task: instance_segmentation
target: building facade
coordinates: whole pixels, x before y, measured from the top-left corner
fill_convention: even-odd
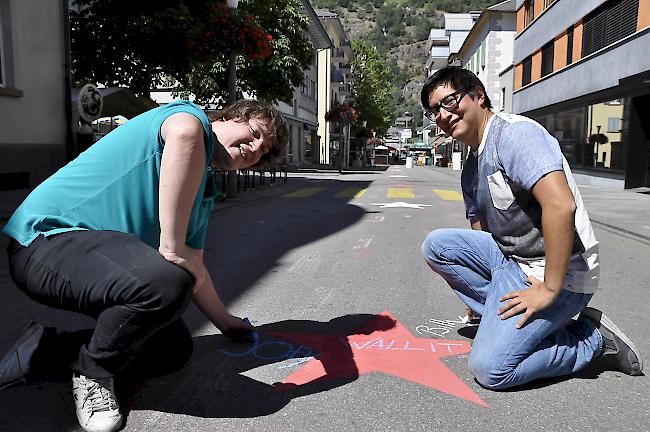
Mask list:
[[[514,71],[513,112],[527,115],[537,120],[558,139],[565,157],[583,182],[629,188],[650,187],[650,58],[647,54],[650,43],[650,0],[517,0],[517,33],[514,52]]]
[[[321,67],[319,77],[319,95],[318,122],[319,126],[318,133],[320,140],[320,163],[338,166],[341,153],[343,158],[339,163],[343,166],[347,166],[350,160],[349,127],[339,122],[329,122],[325,120],[327,112],[338,105],[353,102],[353,96],[352,92],[354,80],[352,76],[351,65],[353,54],[351,43],[337,14],[325,11],[316,11],[332,43],[332,48],[320,52],[319,56],[324,67]]]
[[[66,37],[67,9],[65,3],[46,0],[23,1],[17,0],[0,0],[0,192],[33,188],[59,168],[65,164],[70,120],[70,108],[66,77],[67,51]]]
[[[431,76],[438,70],[451,65],[462,66],[462,63],[458,55],[474,25],[481,15],[480,11],[468,13],[444,13],[444,29],[430,29],[427,45],[427,51],[428,57],[426,62],[427,76]],[[451,160],[453,153],[466,152],[466,146],[456,140],[449,140],[435,124],[436,123],[424,117],[421,131],[424,143],[434,147],[433,153],[438,155],[439,163],[444,166]]]
[[[511,67],[514,53],[514,39],[516,32],[515,0],[506,0],[483,11],[467,36],[458,52],[453,57],[459,61],[463,67],[473,72],[481,80],[492,103],[492,107],[494,112],[505,111],[509,108],[507,94],[512,92],[512,81],[508,82],[508,74],[502,79],[501,74],[507,69]]]
[[[279,102],[278,106],[287,124],[289,132],[289,142],[284,152],[287,163],[295,165],[313,164],[319,163],[320,157],[319,114],[319,81],[320,69],[327,66],[321,63],[320,53],[329,50],[332,46],[329,36],[315,11],[308,0],[302,0],[303,8],[302,13],[309,18],[309,26],[307,34],[314,48],[310,65],[303,71],[304,79],[302,85],[295,89],[291,104]]]

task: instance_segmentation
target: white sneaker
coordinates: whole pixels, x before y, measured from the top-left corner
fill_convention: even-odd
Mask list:
[[[76,414],[81,427],[88,432],[113,432],[119,429],[122,423],[122,416],[119,410],[119,407],[114,395],[114,379],[97,380],[81,375],[73,374],[72,382],[73,384],[73,395],[76,406]]]

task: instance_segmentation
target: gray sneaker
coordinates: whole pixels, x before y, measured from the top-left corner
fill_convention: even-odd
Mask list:
[[[118,430],[121,426],[123,418],[120,412],[118,404],[115,397],[114,384],[114,379],[108,379],[101,380],[89,378],[83,375],[73,374],[72,382],[73,386],[73,395],[76,407],[76,414],[79,422],[84,431],[91,432],[113,432]]]
[[[30,369],[32,358],[42,338],[45,328],[41,325],[31,320],[21,331],[13,344],[9,349],[5,355],[0,361],[0,390],[25,381]]]
[[[627,336],[602,312],[592,307],[587,307],[580,313],[580,318],[583,317],[592,321],[602,336],[603,340],[603,356],[611,357],[614,361],[619,370],[629,375],[641,375],[643,367],[643,360],[641,354]]]

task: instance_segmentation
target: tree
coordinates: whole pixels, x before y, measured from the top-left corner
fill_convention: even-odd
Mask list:
[[[150,0],[138,1],[116,0],[74,0],[70,11],[71,31],[71,52],[73,79],[76,85],[92,82],[112,86],[121,85],[130,87],[136,94],[148,94],[150,88],[160,85],[164,75],[178,75],[188,70],[192,53],[185,50],[185,34],[198,23],[196,17],[205,11],[200,2],[195,1],[187,2],[179,0]]]
[[[225,3],[211,0],[74,0],[71,16],[71,29],[73,68],[73,78],[76,83],[91,82],[107,85],[128,85],[136,94],[148,94],[149,90],[165,83],[174,85],[174,94],[184,96],[194,94],[199,104],[217,103],[227,97],[227,60],[231,49],[237,50],[238,83],[239,89],[271,101],[290,101],[294,87],[302,84],[304,69],[309,65],[313,48],[306,36],[308,19],[300,13],[302,6],[301,0],[277,0],[271,3],[261,0],[241,0],[236,15],[224,14]],[[269,45],[268,56],[259,54],[266,50],[259,47],[256,54],[251,54],[258,44]],[[244,43],[252,38],[252,47]]]
[[[351,68],[355,83],[353,92],[356,100],[355,105],[359,108],[358,122],[367,121],[367,128],[376,130],[381,137],[393,121],[390,109],[391,101],[396,90],[391,83],[393,77],[391,70],[380,56],[376,49],[363,40],[354,40],[352,44],[354,54]]]
[[[273,102],[282,101],[291,103],[294,88],[302,84],[304,79],[303,71],[308,67],[313,55],[313,47],[306,35],[308,27],[308,18],[301,13],[302,4],[300,0],[277,0],[270,4],[265,0],[242,0],[238,8],[238,14],[254,20],[271,36],[273,53],[270,57],[254,59],[239,51],[237,61],[238,94],[245,92],[257,97]],[[227,97],[227,60],[229,51],[225,50],[194,64],[191,73],[175,78],[174,95],[186,97],[191,93],[196,97],[197,102],[204,104],[218,104]]]

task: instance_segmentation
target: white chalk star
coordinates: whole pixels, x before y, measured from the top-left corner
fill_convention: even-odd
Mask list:
[[[382,208],[410,208],[423,209],[424,207],[428,207],[432,205],[423,204],[419,204],[402,202],[392,202],[390,203],[372,203],[372,205],[377,205],[381,207]]]

